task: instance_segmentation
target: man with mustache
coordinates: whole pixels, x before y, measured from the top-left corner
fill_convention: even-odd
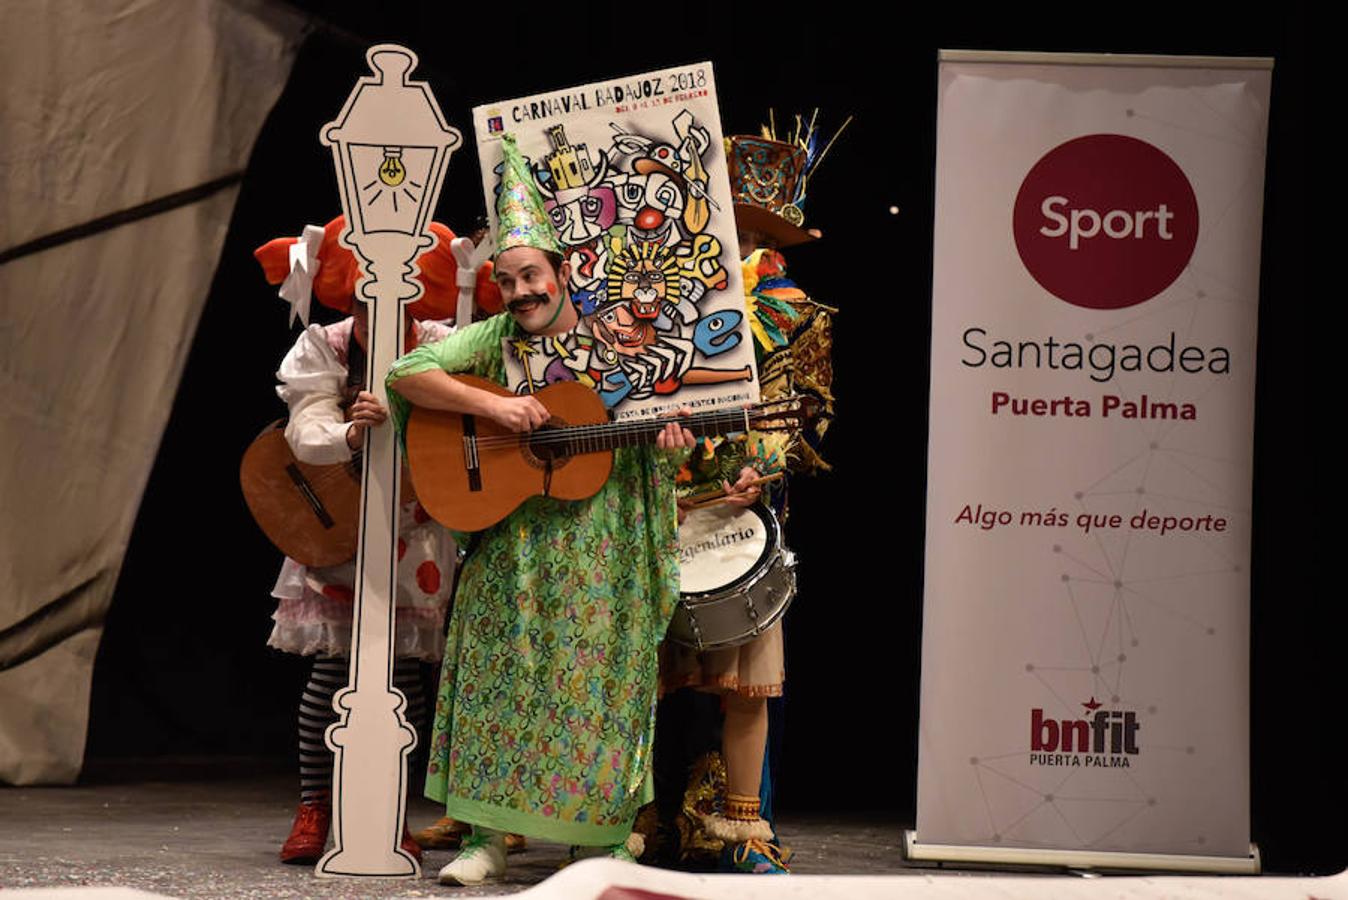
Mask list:
[[[471,885],[501,878],[505,870],[504,834],[512,831],[632,860],[628,840],[651,760],[658,647],[679,598],[674,475],[693,438],[688,430],[671,423],[659,436],[656,448],[618,449],[609,481],[594,497],[573,503],[535,496],[498,524],[474,536],[453,608],[435,717],[426,784],[426,795],[445,804],[447,815],[475,826],[459,855],[439,872],[442,883]],[[498,396],[451,379],[448,373],[469,373],[505,384],[504,341],[528,335],[562,336],[580,320],[567,292],[568,265],[561,261],[560,244],[512,137],[506,135],[495,272],[507,312],[476,324],[439,343],[421,347],[396,362],[388,378],[393,416],[402,428],[411,404],[488,417],[516,432],[529,431],[547,422],[549,413],[534,396]]]

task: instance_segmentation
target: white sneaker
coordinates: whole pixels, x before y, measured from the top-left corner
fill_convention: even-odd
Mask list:
[[[506,869],[505,836],[498,833],[484,834],[476,832],[464,839],[461,852],[439,871],[438,879],[441,884],[471,886],[499,880],[504,876]]]

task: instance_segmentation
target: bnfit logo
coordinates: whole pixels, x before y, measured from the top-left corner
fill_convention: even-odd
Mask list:
[[[1137,733],[1140,728],[1135,711],[1101,710],[1102,704],[1093,698],[1083,704],[1090,718],[1057,720],[1045,717],[1043,709],[1030,710],[1031,746],[1030,764],[1043,766],[1130,767],[1129,756],[1138,755]]]
[[[1067,141],[1045,154],[1027,173],[1015,201],[1012,230],[1020,257],[1033,278],[1050,293],[1073,305],[1094,309],[1116,309],[1142,303],[1169,287],[1188,264],[1196,243],[1199,221],[1196,197],[1186,175],[1168,155],[1145,141],[1120,135],[1096,134]]]

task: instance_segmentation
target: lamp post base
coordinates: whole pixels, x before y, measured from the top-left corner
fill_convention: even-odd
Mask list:
[[[328,728],[327,741],[334,751],[333,831],[335,847],[319,861],[314,872],[321,877],[417,877],[420,873],[419,863],[400,847],[404,818],[403,803],[407,787],[406,756],[416,742],[416,734],[400,714],[406,703],[400,692],[386,685],[340,691],[333,705],[348,711],[343,721]]]

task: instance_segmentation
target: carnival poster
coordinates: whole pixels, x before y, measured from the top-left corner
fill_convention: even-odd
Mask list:
[[[736,233],[711,63],[700,63],[483,105],[473,111],[491,230],[496,232],[495,210],[501,175],[501,136],[514,133],[570,262],[569,290],[582,315],[582,325],[566,335],[507,341],[507,381],[521,393],[561,380],[576,380],[594,387],[617,419],[657,416],[683,406],[699,409],[737,406],[758,400],[758,379],[745,316]]]

